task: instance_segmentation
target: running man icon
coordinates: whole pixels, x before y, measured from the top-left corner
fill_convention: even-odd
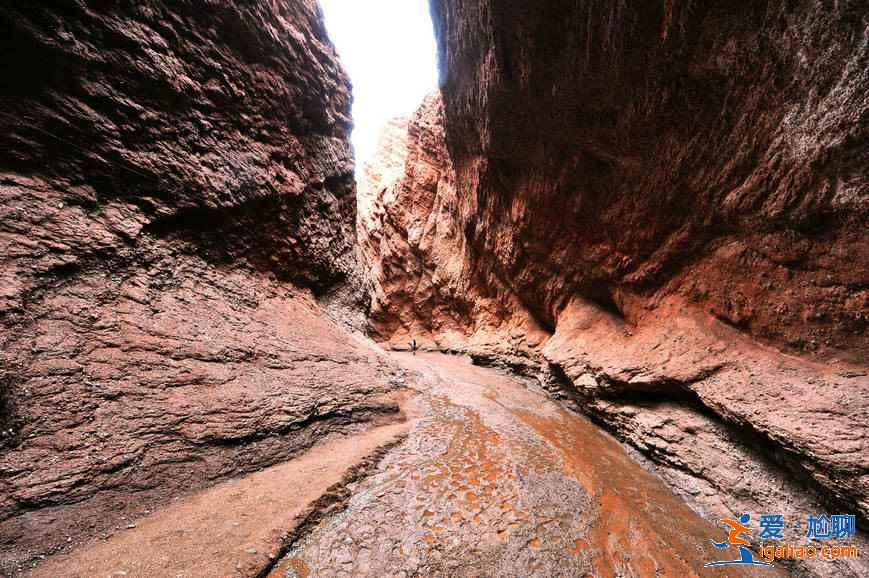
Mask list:
[[[745,539],[740,537],[740,534],[751,532],[751,529],[745,525],[750,521],[751,517],[749,513],[744,513],[737,521],[729,519],[722,519],[718,521],[730,527],[727,540],[720,542],[711,541],[714,546],[719,549],[724,549],[735,545],[740,553],[740,558],[735,560],[717,561],[705,564],[703,567],[729,565],[748,565],[773,566],[773,564],[766,562],[754,560],[752,551],[747,548],[751,544]]]

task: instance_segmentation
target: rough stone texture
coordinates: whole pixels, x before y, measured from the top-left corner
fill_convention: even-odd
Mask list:
[[[712,518],[759,509],[806,516],[811,508],[869,517],[869,421],[866,330],[869,292],[869,171],[864,160],[869,154],[869,15],[860,2],[733,4],[713,2],[552,2],[540,5],[508,0],[432,1],[441,54],[444,107],[441,130],[429,101],[410,123],[405,175],[380,195],[381,219],[367,235],[378,249],[372,274],[379,292],[370,322],[375,334],[402,347],[409,334],[425,335],[435,346],[468,350],[481,361],[504,363],[532,372],[542,359],[541,377],[555,395],[565,396],[647,457],[664,478],[697,509]],[[811,565],[795,573],[863,575],[864,567]],[[438,178],[424,186],[410,178],[419,167]],[[478,308],[482,294],[492,306]]]
[[[13,238],[4,241],[4,309],[13,308],[55,268],[81,267],[87,259],[112,257],[133,242],[143,229],[160,236],[172,233],[189,236],[215,257],[235,262],[242,258],[296,280],[324,284],[336,281],[352,269],[353,222],[352,153],[349,144],[349,82],[337,62],[313,0],[285,3],[260,0],[235,7],[233,2],[212,2],[206,10],[196,2],[120,2],[108,7],[98,3],[17,3],[0,11],[4,48],[4,94],[0,169],[44,179],[4,188],[4,206],[15,216],[11,234],[47,228],[57,246],[23,246]],[[44,208],[25,206],[28,190]]]
[[[255,2],[63,2],[7,3],[0,9],[3,55],[3,111],[0,115],[0,533],[0,573],[11,572],[19,563],[120,523],[121,517],[172,495],[287,458],[331,431],[342,431],[396,406],[377,397],[392,386],[389,368],[374,351],[327,319],[313,299],[334,292],[355,270],[355,200],[349,130],[349,82],[337,62],[314,0]]]
[[[656,469],[669,484],[700,512],[715,520],[730,513],[772,511],[803,522],[808,514],[819,511],[854,513],[862,521],[869,517],[867,424],[869,420],[868,380],[866,372],[845,366],[835,368],[813,363],[756,344],[732,328],[675,300],[662,303],[634,326],[578,297],[560,314],[558,329],[542,350],[553,376],[556,395],[564,396],[658,465]],[[835,566],[818,561],[797,566],[813,575],[827,576],[838,575],[861,576],[867,572],[866,562],[843,562]]]
[[[377,155],[366,165],[359,191],[360,207],[359,240],[373,289],[369,323],[372,333],[398,347],[406,347],[409,339],[414,338],[423,345],[462,349],[471,344],[479,348],[497,347],[502,354],[509,350],[525,353],[540,343],[545,334],[517,300],[494,279],[485,281],[475,276],[465,234],[456,219],[458,208],[454,173],[445,141],[442,98],[438,92],[426,98],[409,122],[399,120],[386,126]]]
[[[384,166],[367,169],[361,244],[374,294],[370,325],[379,337],[398,343],[412,336],[532,371],[541,360],[545,382],[640,451],[695,508],[713,518],[748,510],[801,515],[821,511],[869,516],[867,362],[869,82],[869,14],[860,0],[741,3],[713,2],[433,0],[443,68],[445,102],[433,96],[407,125],[407,134],[388,137]],[[392,386],[391,369],[376,353],[328,319],[316,300],[353,301],[355,269],[353,167],[348,138],[349,91],[313,1],[77,2],[8,3],[0,9],[3,52],[0,162],[0,572],[119,524],[131,511],[160,504],[165,497],[288,458],[329,432],[347,431],[396,405],[380,396]],[[865,576],[865,564],[797,568],[808,573]],[[567,460],[584,436],[548,436]],[[602,519],[619,524],[631,506],[617,503]]]
[[[720,2],[558,0],[541,6],[515,0],[433,1],[441,54],[447,139],[460,188],[459,224],[467,234],[476,267],[506,284],[546,324],[554,326],[563,307],[578,293],[607,305],[616,286],[646,295],[658,290],[682,294],[702,308],[752,334],[797,349],[866,363],[869,345],[865,335],[869,305],[869,245],[866,225],[869,215],[869,43],[869,15],[862,0],[827,3],[810,1],[731,4]]]
[[[300,531],[324,508],[334,505],[346,485],[370,471],[383,453],[396,444],[407,431],[406,422],[386,424],[345,435],[346,430],[324,439],[301,456],[212,486],[164,505],[155,511],[137,510],[132,523],[124,523],[122,529],[78,545],[67,555],[55,555],[26,574],[27,578],[93,578],[97,576],[147,578],[184,576],[188,578],[247,578],[259,575],[259,571],[282,553],[286,535]],[[401,414],[394,414],[383,421],[392,421]]]
[[[584,418],[565,410],[520,380],[491,369],[472,366],[467,358],[425,353],[400,353],[409,368],[410,385],[421,392],[413,402],[410,434],[380,464],[372,476],[356,484],[344,510],[323,519],[307,534],[293,543],[287,557],[268,574],[269,578],[292,578],[300,576],[424,576],[564,578],[582,576],[613,578],[618,576],[699,578],[703,563],[720,555],[707,539],[719,531],[676,499],[658,478],[641,469],[614,440]],[[727,577],[785,575],[774,568],[728,569]]]
[[[374,224],[379,222],[380,214],[384,209],[384,196],[388,188],[393,187],[398,180],[404,177],[406,160],[408,153],[408,125],[411,119],[407,117],[397,117],[387,122],[381,130],[375,156],[362,166],[362,173],[357,186],[357,222],[360,232],[376,231]],[[418,111],[415,116],[419,118],[422,111]]]

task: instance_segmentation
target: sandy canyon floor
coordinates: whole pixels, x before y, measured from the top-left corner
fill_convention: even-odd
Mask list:
[[[407,370],[408,393],[403,403],[406,422],[377,424],[364,433],[332,437],[301,457],[177,500],[113,534],[46,561],[30,573],[31,577],[81,576],[175,577],[266,576],[270,578],[318,576],[695,576],[705,562],[722,558],[709,542],[722,532],[699,517],[628,456],[622,446],[583,417],[566,411],[534,386],[495,369],[474,366],[464,357],[422,352],[417,355],[392,353],[393,360]],[[755,574],[727,571],[729,577]],[[776,574],[765,568],[756,572],[768,576]]]

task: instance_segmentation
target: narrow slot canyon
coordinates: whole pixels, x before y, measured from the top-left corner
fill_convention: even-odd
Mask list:
[[[3,62],[0,126],[0,575],[15,578],[593,577],[606,578],[781,576],[832,578],[869,576],[869,133],[869,9],[864,0],[718,1],[708,0],[370,0],[56,1],[0,4]]]

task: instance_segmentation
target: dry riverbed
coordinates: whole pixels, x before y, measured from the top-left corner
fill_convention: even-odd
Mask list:
[[[118,576],[206,578],[263,576],[268,578],[421,576],[578,577],[696,577],[705,562],[722,558],[709,542],[723,532],[699,517],[668,491],[661,481],[632,461],[616,441],[585,419],[560,407],[534,385],[495,369],[473,366],[468,358],[432,353],[393,353],[394,361],[405,368],[411,393],[402,403],[407,422],[376,425],[351,436],[336,436],[298,458],[182,498],[105,539],[96,540],[45,561],[29,574],[34,578]],[[728,570],[719,576],[776,576],[776,571]]]
[[[705,562],[720,559],[722,553],[711,546],[710,538],[720,539],[721,530],[700,518],[666,489],[662,482],[632,461],[616,441],[582,417],[564,410],[531,385],[493,369],[472,366],[467,358],[429,353],[394,355],[415,376],[417,395],[409,436],[385,457],[373,475],[351,485],[352,496],[345,510],[325,519],[296,543],[286,557],[275,565],[268,578],[388,576],[616,577],[697,576]],[[777,575],[766,567],[758,571],[728,570],[720,576]]]

